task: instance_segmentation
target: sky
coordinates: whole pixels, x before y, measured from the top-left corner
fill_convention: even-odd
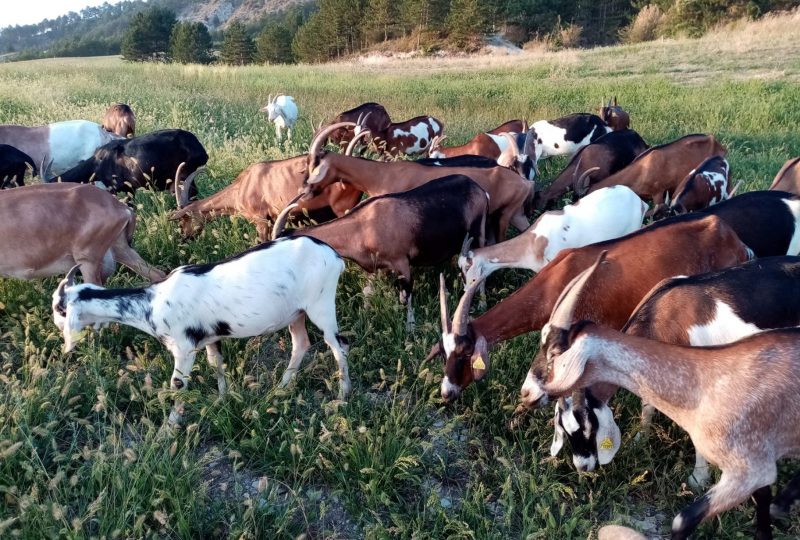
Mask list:
[[[78,12],[85,7],[101,5],[107,1],[111,4],[115,4],[122,0],[0,0],[0,29],[7,26],[31,24],[39,22],[44,19],[52,19],[71,11]]]

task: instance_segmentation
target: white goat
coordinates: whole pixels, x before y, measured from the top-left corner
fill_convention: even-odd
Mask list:
[[[575,248],[620,237],[639,229],[648,207],[632,190],[624,186],[615,186],[595,192],[562,210],[550,211],[543,214],[525,231],[513,239],[490,246],[462,253],[458,262],[468,285],[485,278],[497,269],[506,267],[523,268],[538,272],[564,249]]]
[[[281,94],[274,97],[269,96],[267,105],[260,109],[260,112],[268,114],[268,121],[273,122],[276,132],[276,136],[279,141],[282,140],[282,129],[287,128],[287,137],[290,141],[292,137],[292,130],[298,118],[298,110],[293,97]]]
[[[84,327],[116,322],[132,326],[159,339],[174,356],[174,369],[171,379],[171,389],[186,388],[197,350],[205,346],[209,363],[216,368],[220,396],[226,391],[223,362],[218,342],[222,337],[249,337],[277,331],[288,326],[293,340],[291,358],[280,385],[286,386],[298,370],[302,359],[311,344],[305,326],[306,316],[319,327],[338,364],[340,381],[339,398],[344,399],[351,389],[345,349],[338,335],[335,302],[336,288],[344,263],[334,250],[321,242],[306,236],[267,242],[221,262],[178,267],[164,281],[143,288],[125,289],[107,289],[89,284],[73,285],[76,266],[60,283],[53,295],[52,309],[55,323],[63,333],[66,353],[73,349]],[[177,402],[170,416],[170,423],[180,423],[183,405]]]

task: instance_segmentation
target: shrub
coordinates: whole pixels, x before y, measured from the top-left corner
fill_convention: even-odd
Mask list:
[[[658,6],[653,4],[649,4],[642,8],[629,25],[621,30],[620,35],[621,40],[626,43],[637,43],[654,40],[660,36],[665,20],[664,14]]]

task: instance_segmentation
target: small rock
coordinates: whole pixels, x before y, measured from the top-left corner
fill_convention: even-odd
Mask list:
[[[445,497],[440,499],[440,504],[443,508],[447,509],[452,507],[452,503],[450,499]]]

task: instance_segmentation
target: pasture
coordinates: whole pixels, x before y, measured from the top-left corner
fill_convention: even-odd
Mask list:
[[[158,433],[173,401],[169,385],[173,358],[157,341],[129,327],[115,325],[90,335],[69,355],[61,354],[62,339],[52,321],[50,303],[57,279],[28,282],[0,278],[0,537],[139,538],[516,538],[545,539],[592,538],[599,526],[614,521],[665,538],[673,515],[696,497],[683,484],[695,457],[686,434],[659,415],[650,441],[636,442],[639,400],[627,394],[613,403],[624,438],[616,460],[592,473],[578,475],[567,452],[551,459],[552,410],[532,412],[511,423],[523,379],[538,345],[538,333],[522,336],[494,348],[492,374],[448,407],[439,397],[442,363],[422,361],[439,336],[438,272],[445,271],[453,310],[462,284],[455,265],[415,272],[416,331],[406,337],[404,312],[389,277],[378,279],[376,295],[364,299],[365,274],[349,264],[338,292],[339,325],[350,343],[349,361],[353,390],[347,403],[336,400],[335,362],[316,328],[309,326],[313,346],[295,382],[286,389],[275,388],[290,356],[288,330],[268,337],[222,341],[230,394],[219,400],[213,370],[199,356],[186,397],[185,428],[174,437]],[[444,121],[450,144],[462,144],[475,133],[512,118],[545,119],[593,109],[612,94],[631,115],[633,127],[652,145],[692,132],[714,133],[728,148],[734,181],[743,180],[743,190],[766,189],[784,160],[800,154],[800,49],[795,14],[779,39],[746,28],[697,40],[494,59],[394,62],[376,64],[241,68],[126,64],[116,58],[51,60],[0,65],[0,123],[36,124],[76,118],[99,121],[108,104],[123,100],[135,109],[138,133],[177,127],[194,132],[209,151],[209,173],[197,181],[202,196],[218,191],[251,162],[294,156],[308,148],[310,125],[365,101],[379,101],[397,120],[428,113]],[[181,264],[219,260],[255,244],[254,228],[243,220],[222,218],[209,225],[198,239],[184,243],[168,216],[175,203],[170,194],[138,193],[135,248],[147,261],[166,271]],[[272,92],[293,94],[301,114],[292,142],[276,143],[272,126],[257,111]],[[752,504],[702,526],[699,537],[729,539],[752,536]],[[525,272],[499,271],[488,280],[489,305],[501,300],[529,277]],[[122,269],[108,286],[131,286],[141,283],[137,275]],[[775,537],[796,538],[800,533],[800,519],[796,515]],[[544,180],[554,177],[566,161],[552,159],[541,167]],[[783,463],[778,485],[798,466]]]

